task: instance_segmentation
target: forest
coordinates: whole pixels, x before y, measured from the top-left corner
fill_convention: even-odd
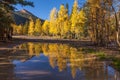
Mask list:
[[[87,0],[83,7],[79,7],[79,0],[75,0],[73,5],[72,8],[71,12],[69,12],[69,5],[67,4],[61,4],[60,9],[58,10],[55,8],[52,9],[50,13],[49,20],[46,20],[43,22],[42,23],[40,19],[33,20],[30,16],[29,21],[28,21],[24,24],[16,25],[13,20],[11,16],[10,17],[10,12],[15,9],[14,8],[13,5],[17,4],[26,5],[24,6],[28,5],[33,6],[33,3],[22,0],[9,0],[11,1],[6,0],[2,0],[0,5],[1,6],[0,15],[2,18],[0,19],[1,31],[2,31],[1,38],[3,40],[7,40],[12,38],[12,35],[16,34],[18,35],[37,36],[54,36],[59,38],[60,39],[73,39],[82,40],[86,39],[90,40],[95,44],[99,46],[108,46],[108,44],[112,44],[116,46],[120,46],[120,37],[119,39],[120,33],[120,25],[119,23],[120,19],[120,15],[119,8],[120,8],[119,4],[119,0]]]

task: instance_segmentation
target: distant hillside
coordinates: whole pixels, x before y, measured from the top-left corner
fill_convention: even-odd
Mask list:
[[[19,11],[14,11],[13,13],[13,17],[17,25],[21,24],[25,24],[26,21],[29,21],[30,16],[35,22],[36,19],[40,19],[43,23],[44,21],[44,20],[37,17],[30,12],[24,9]]]

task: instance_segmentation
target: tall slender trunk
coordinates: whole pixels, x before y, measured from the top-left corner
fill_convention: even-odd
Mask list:
[[[119,34],[119,25],[117,15],[117,13],[114,8],[112,4],[112,8],[115,14],[114,14],[116,22],[116,41],[118,46],[120,47]]]

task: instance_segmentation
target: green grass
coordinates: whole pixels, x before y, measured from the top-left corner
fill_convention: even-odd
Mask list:
[[[104,52],[99,51],[99,52],[96,53],[96,55],[100,58],[98,59],[103,60],[107,59],[107,57]]]
[[[116,69],[120,71],[120,59],[114,58],[112,62],[112,64]]]
[[[83,48],[82,51],[86,53],[88,53],[95,54],[96,52],[96,50],[95,49],[87,48]]]
[[[113,56],[109,56],[104,53],[106,52],[95,50],[96,49],[87,48],[83,48],[82,51],[89,54],[94,54],[100,59],[98,60],[107,61],[111,61],[112,62],[112,66],[117,70],[120,71],[120,59],[117,58]]]

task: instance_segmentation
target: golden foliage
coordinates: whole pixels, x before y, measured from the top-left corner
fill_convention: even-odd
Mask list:
[[[34,33],[34,22],[32,18],[31,18],[29,23],[28,34],[28,35],[32,36]]]

